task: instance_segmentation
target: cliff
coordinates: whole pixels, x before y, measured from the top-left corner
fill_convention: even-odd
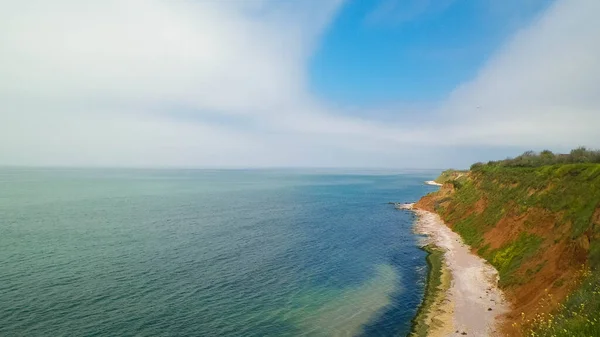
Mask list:
[[[537,336],[600,336],[600,164],[585,163],[540,165],[535,167],[489,164],[475,164],[469,172],[446,172],[442,176],[443,185],[439,191],[425,196],[417,203],[415,207],[438,213],[444,221],[470,245],[476,253],[488,261],[500,272],[500,284],[512,306],[512,311],[506,316],[505,334],[518,336],[535,332]]]

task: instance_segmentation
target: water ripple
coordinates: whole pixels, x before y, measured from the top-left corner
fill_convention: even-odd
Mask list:
[[[418,182],[426,179],[417,175],[366,175],[236,171],[155,171],[33,170],[4,172],[0,171],[0,248],[0,335],[47,336],[158,336],[331,336],[361,335],[394,336],[406,332],[422,293],[425,263],[411,230],[412,218],[385,205],[388,200],[413,200],[425,191]]]

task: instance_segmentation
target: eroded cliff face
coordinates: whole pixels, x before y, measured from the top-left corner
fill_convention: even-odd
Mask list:
[[[555,313],[562,308],[568,295],[576,292],[591,273],[599,274],[600,260],[600,164],[573,164],[527,168],[512,168],[482,167],[447,180],[439,191],[423,197],[415,207],[438,213],[453,230],[461,235],[474,251],[496,267],[500,275],[500,284],[512,305],[512,311],[507,316],[507,323],[504,330],[508,335],[520,335],[528,324],[526,320],[532,320],[543,314]]]

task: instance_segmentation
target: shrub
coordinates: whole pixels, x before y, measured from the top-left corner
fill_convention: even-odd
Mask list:
[[[600,163],[600,150],[590,150],[583,146],[575,149],[571,150],[569,154],[555,154],[549,150],[545,150],[539,153],[532,151],[527,151],[520,155],[514,158],[509,158],[499,161],[492,161],[488,162],[487,166],[519,167],[539,167],[548,165],[582,163]],[[483,164],[479,165],[475,164],[477,169],[482,168]]]

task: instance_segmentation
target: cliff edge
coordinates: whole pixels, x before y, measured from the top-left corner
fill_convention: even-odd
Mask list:
[[[512,308],[505,318],[504,334],[512,336],[529,335],[533,332],[537,336],[600,336],[600,164],[560,162],[520,165],[516,160],[473,165],[469,172],[446,172],[437,181],[444,184],[439,191],[427,194],[414,207],[437,213],[452,230],[459,234],[472,249],[496,268],[500,275],[499,285],[504,291]]]

